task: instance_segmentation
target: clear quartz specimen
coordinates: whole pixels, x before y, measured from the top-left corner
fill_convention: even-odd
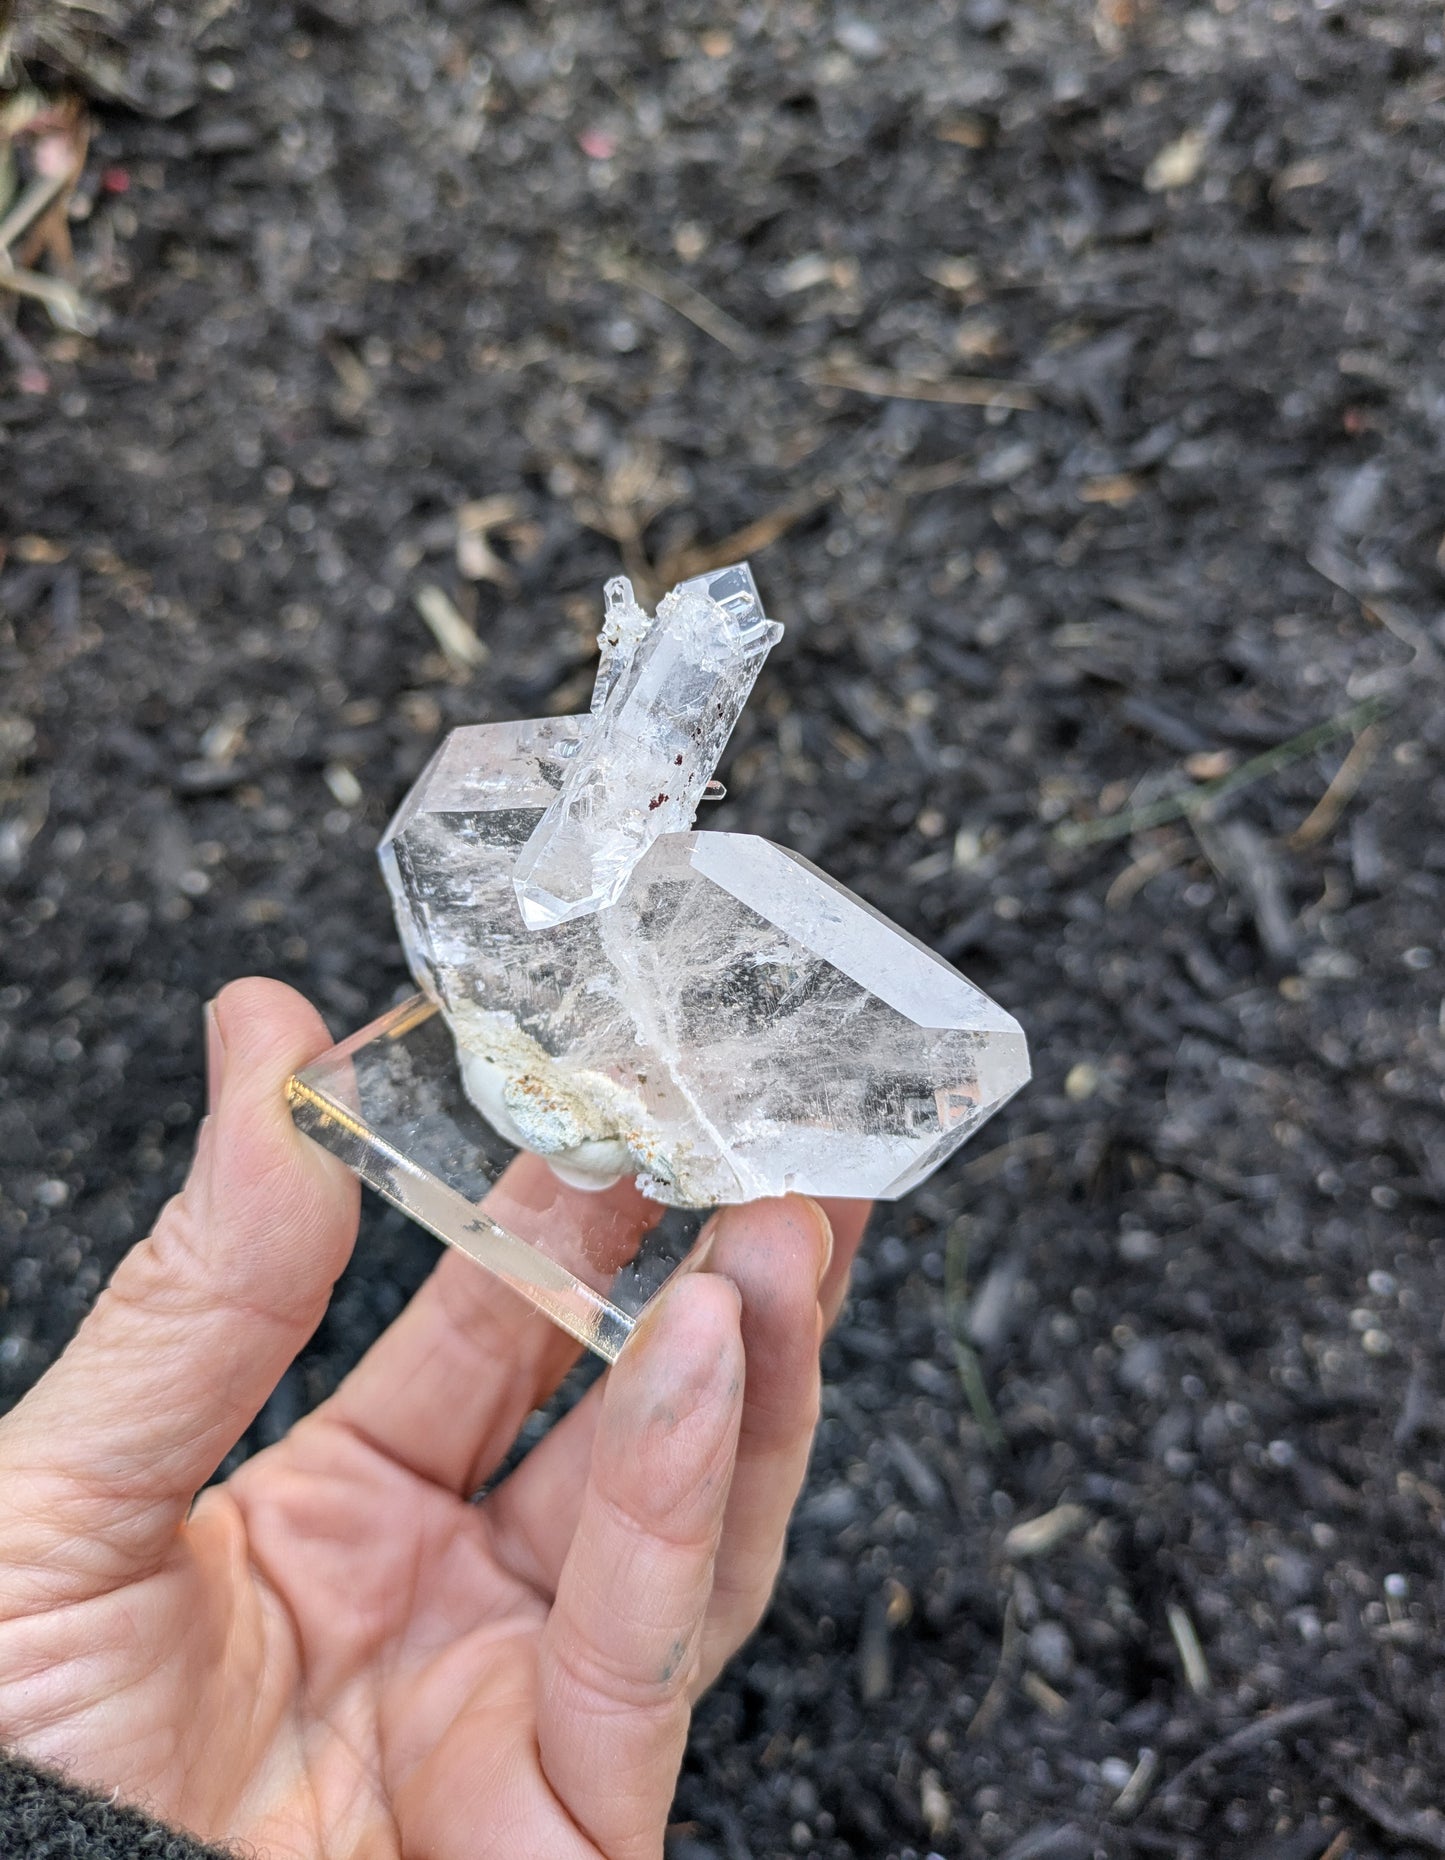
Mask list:
[[[615,903],[641,859],[661,836],[690,828],[698,803],[747,699],[763,660],[784,629],[766,618],[750,569],[745,562],[685,581],[663,598],[653,619],[645,615],[625,577],[607,583],[602,655],[588,721],[558,793],[551,799],[513,864],[512,881],[525,925],[537,931],[604,910]]]
[[[466,1097],[508,1141],[546,1157],[563,1181],[600,1186],[626,1175],[653,1201],[689,1209],[787,1192],[860,1197],[895,1197],[920,1182],[1030,1076],[1024,1033],[1010,1016],[942,960],[798,856],[751,835],[673,831],[651,840],[610,906],[529,931],[516,908],[517,861],[567,785],[597,726],[580,716],[463,728],[451,733],[390,826],[380,852],[408,959],[420,985],[441,1007],[454,1037]],[[612,689],[622,691],[641,651],[635,644]]]
[[[700,1259],[707,1207],[792,1190],[846,1197],[893,1197],[918,1184],[1029,1077],[1024,1034],[1007,1014],[940,959],[798,856],[753,836],[688,831],[694,805],[775,634],[744,565],[683,586],[649,619],[622,581],[610,586],[593,714],[459,729],[446,739],[392,821],[380,852],[407,958],[423,991],[302,1069],[288,1086],[295,1121],[413,1219],[482,1265],[602,1357],[613,1360],[668,1277]],[[664,743],[685,729],[692,747],[667,748],[676,775],[653,781]],[[543,900],[540,918],[518,910],[519,891]]]

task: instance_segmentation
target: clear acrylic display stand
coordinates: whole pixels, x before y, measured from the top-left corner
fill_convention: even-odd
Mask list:
[[[666,1208],[642,1195],[628,1179],[600,1192],[566,1186],[540,1158],[514,1149],[493,1131],[464,1095],[449,1029],[435,1002],[419,994],[359,1031],[295,1074],[287,1091],[295,1122],[410,1218],[484,1267],[606,1361],[614,1361],[646,1307],[676,1269],[698,1263],[698,1240],[706,1212]]]

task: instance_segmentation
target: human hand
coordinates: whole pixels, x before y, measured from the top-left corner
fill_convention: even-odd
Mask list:
[[[227,988],[210,1010],[210,1107],[187,1184],[124,1262],[60,1360],[0,1426],[0,1743],[211,1840],[241,1840],[271,1860],[488,1860],[657,1860],[693,1702],[766,1609],[811,1443],[818,1403],[818,1340],[841,1300],[867,1208],[831,1204],[835,1246],[815,1205],[797,1196],[725,1212],[707,1266],[672,1283],[619,1362],[482,1505],[468,1503],[576,1358],[576,1345],[500,1283],[451,1253],[333,1397],[230,1479],[196,1497],[318,1323],[356,1237],[358,1187],[341,1163],[295,1132],[284,1104],[284,1079],[329,1043],[316,1012],[282,985],[253,979]]]

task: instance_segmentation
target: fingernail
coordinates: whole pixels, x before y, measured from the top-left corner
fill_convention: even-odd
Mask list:
[[[681,1411],[710,1393],[714,1385],[736,1376],[735,1354],[729,1337],[719,1332],[714,1302],[722,1286],[731,1294],[735,1322],[741,1318],[741,1296],[735,1284],[723,1275],[712,1273],[689,1273],[669,1286],[642,1323],[643,1375],[651,1390],[675,1403]]]
[[[834,1234],[830,1218],[821,1205],[809,1196],[798,1197],[811,1209],[821,1231],[821,1260],[818,1273],[818,1282],[820,1286],[825,1278],[833,1256],[834,1248]]]
[[[215,999],[206,1002],[204,1013],[206,1060],[206,1097],[208,1113],[214,1112],[218,1104],[225,1063],[225,1048],[216,1010]]]
[[[694,1249],[689,1261],[690,1270],[708,1270],[725,1210],[720,1208],[708,1216],[694,1244]]]

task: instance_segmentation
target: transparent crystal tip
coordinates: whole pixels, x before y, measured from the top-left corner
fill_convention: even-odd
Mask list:
[[[512,883],[524,922],[533,931],[552,927],[614,906],[648,849],[665,834],[687,831],[767,653],[784,629],[765,615],[750,567],[744,561],[691,578],[665,596],[652,617],[637,604],[630,582],[620,576],[607,584],[597,683],[583,738],[557,793],[517,858]]]

